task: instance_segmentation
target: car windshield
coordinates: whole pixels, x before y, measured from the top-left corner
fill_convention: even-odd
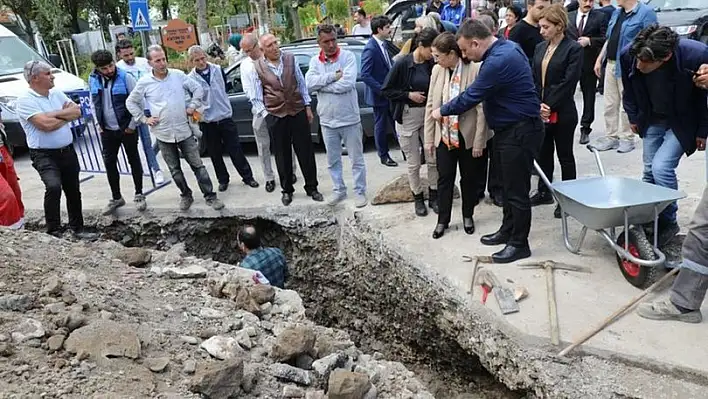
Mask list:
[[[645,2],[655,9],[664,11],[668,10],[685,9],[703,9],[708,8],[708,0],[649,0]]]
[[[22,73],[25,64],[30,61],[46,61],[38,53],[19,38],[15,36],[8,37],[0,37],[0,76]]]

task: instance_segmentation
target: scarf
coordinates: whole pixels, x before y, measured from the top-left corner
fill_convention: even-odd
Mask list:
[[[460,143],[459,140],[459,119],[458,115],[451,115],[443,118],[442,125],[442,142],[450,149],[454,149],[459,148]],[[461,84],[462,60],[460,60],[453,72],[449,85],[449,98],[451,99],[457,97],[461,91]]]

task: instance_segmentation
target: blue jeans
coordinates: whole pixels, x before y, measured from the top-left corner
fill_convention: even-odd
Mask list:
[[[337,128],[329,128],[322,125],[322,133],[327,155],[328,168],[333,184],[333,191],[338,194],[346,194],[346,186],[343,179],[342,154],[341,145],[343,141],[348,151],[348,155],[352,164],[352,170],[354,181],[354,192],[358,195],[366,195],[366,170],[363,152],[362,129],[360,124],[353,125]]]
[[[673,189],[678,189],[677,179],[675,170],[684,152],[683,148],[671,129],[662,124],[650,125],[643,138],[643,160],[644,168],[642,181]],[[660,215],[660,220],[669,223],[676,223],[678,206],[676,202],[672,202]]]
[[[152,171],[160,171],[160,167],[156,158],[156,153],[154,150],[151,140],[148,126],[144,124],[140,124],[137,128],[139,135],[140,140],[142,144],[148,166]],[[157,146],[157,143],[154,144]]]

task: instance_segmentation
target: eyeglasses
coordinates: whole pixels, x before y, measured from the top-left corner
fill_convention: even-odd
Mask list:
[[[41,61],[33,60],[29,70],[28,76],[30,79],[33,75],[33,73],[35,66],[39,64],[40,62]]]

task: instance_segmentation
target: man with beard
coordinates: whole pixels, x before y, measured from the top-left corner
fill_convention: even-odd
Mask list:
[[[112,198],[104,210],[103,215],[110,215],[118,208],[124,206],[126,202],[121,195],[118,166],[118,155],[121,145],[124,149],[131,169],[135,190],[134,202],[137,210],[143,212],[146,208],[145,196],[142,191],[143,181],[143,172],[140,157],[138,151],[138,135],[136,131],[136,124],[126,107],[126,100],[136,84],[135,78],[125,71],[117,68],[111,53],[106,50],[98,50],[91,55],[91,60],[95,67],[89,78],[89,89],[94,108],[94,118],[100,130],[104,162],[106,169],[106,174],[112,194]]]

